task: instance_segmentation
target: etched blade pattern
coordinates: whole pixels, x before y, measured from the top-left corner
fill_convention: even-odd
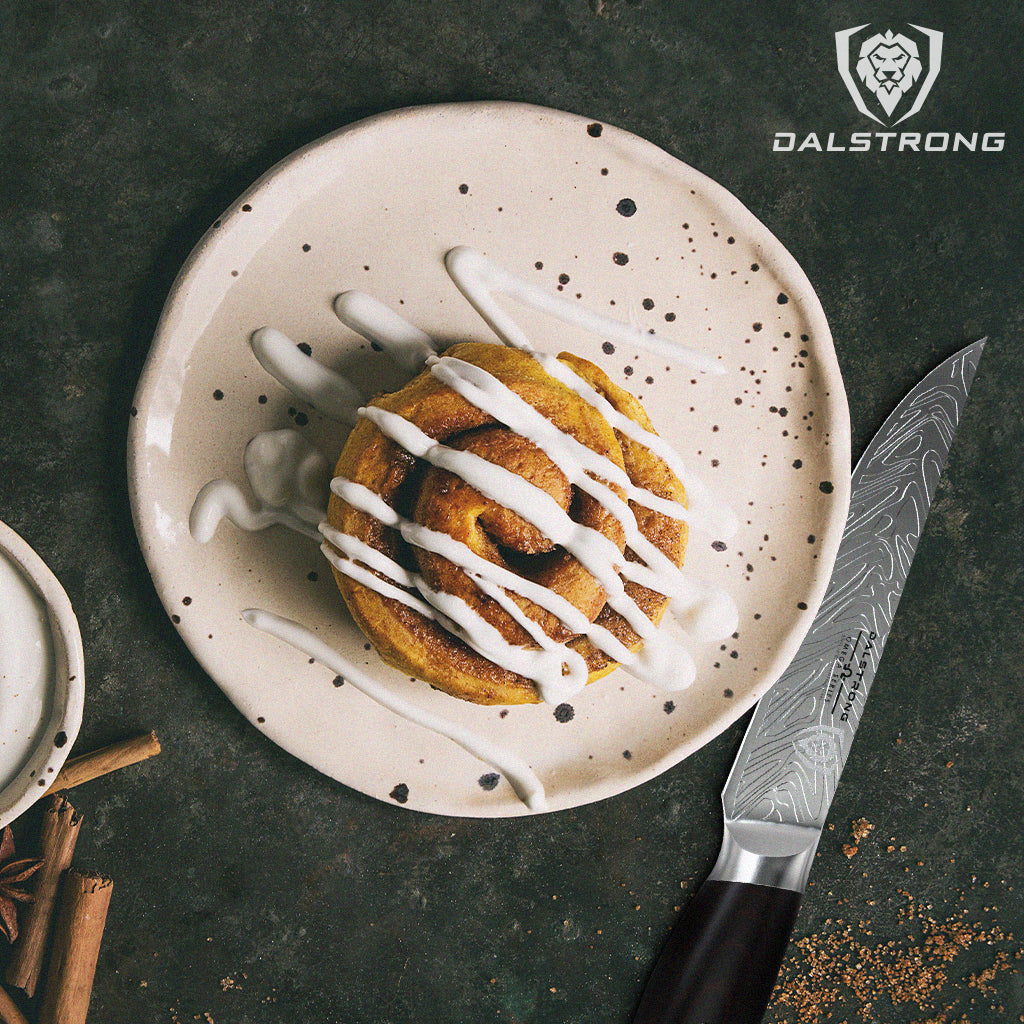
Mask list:
[[[727,820],[773,821],[819,828],[823,825],[850,748],[889,630],[984,344],[984,338],[951,357],[924,378],[898,405],[869,444],[853,473],[850,511],[830,582],[820,608],[793,662],[757,707],[722,795]]]

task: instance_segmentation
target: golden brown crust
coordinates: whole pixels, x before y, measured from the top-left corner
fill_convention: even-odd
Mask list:
[[[368,420],[361,417],[342,451],[335,474],[366,486],[404,516],[458,538],[483,556],[555,590],[633,650],[641,641],[620,616],[606,605],[603,588],[577,561],[512,512],[490,501],[459,478],[413,458]],[[335,570],[337,584],[356,622],[386,662],[457,697],[483,704],[531,703],[539,700],[534,682],[491,663],[438,625],[399,601],[385,597]],[[370,404],[405,417],[436,440],[501,464],[542,488],[577,521],[599,530],[624,550],[622,526],[593,499],[574,488],[542,452],[424,371],[398,392],[379,396]],[[463,342],[445,353],[484,368],[573,438],[625,469],[632,482],[685,505],[684,487],[660,458],[616,430],[578,395],[547,374],[533,356],[496,344]],[[328,511],[330,526],[361,539],[425,578],[431,587],[461,596],[511,643],[530,644],[528,633],[493,601],[484,596],[468,576],[445,559],[408,546],[396,532],[332,494]],[[565,641],[585,659],[592,682],[617,666],[584,636],[573,637],[555,618],[522,597],[508,595],[554,639]],[[651,423],[637,400],[610,381],[596,365],[564,352],[559,358],[622,413],[650,431]],[[686,524],[630,503],[642,532],[673,562],[681,566],[686,542]],[[664,597],[630,582],[625,589],[647,616],[657,623],[668,605]]]

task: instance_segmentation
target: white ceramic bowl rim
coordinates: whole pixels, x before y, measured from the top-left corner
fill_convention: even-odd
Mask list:
[[[46,606],[53,645],[54,667],[50,715],[37,743],[18,773],[0,793],[0,828],[21,815],[44,794],[67,757],[80,729],[84,702],[84,657],[80,629],[68,596],[54,575],[31,546],[6,524],[0,521],[0,549],[22,573]]]

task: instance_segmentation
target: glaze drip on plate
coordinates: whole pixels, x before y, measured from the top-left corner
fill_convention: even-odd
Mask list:
[[[201,544],[212,538],[221,520],[227,518],[242,530],[257,531],[275,525],[282,525],[312,539],[319,539],[317,526],[325,516],[327,492],[328,466],[323,456],[296,431],[287,429],[260,433],[247,444],[243,458],[244,470],[259,505],[254,509],[239,486],[225,479],[211,481],[202,488],[194,501],[189,520],[190,534]]]
[[[495,746],[471,731],[409,703],[372,679],[334,651],[307,628],[298,623],[261,609],[246,609],[240,614],[251,626],[276,637],[315,659],[373,700],[400,716],[448,738],[472,755],[500,772],[510,784],[518,796],[532,811],[544,811],[547,807],[543,787],[536,775],[527,764],[513,754]]]
[[[246,530],[281,524],[323,541],[321,549],[334,568],[386,597],[393,598],[440,624],[490,661],[533,680],[543,701],[556,704],[584,688],[588,668],[578,653],[552,639],[509,597],[510,592],[532,601],[577,635],[583,635],[631,674],[650,684],[678,690],[692,683],[695,671],[689,652],[651,621],[625,591],[626,579],[668,597],[671,610],[690,634],[704,640],[725,638],[736,629],[737,609],[727,593],[685,574],[642,534],[627,500],[722,538],[736,532],[736,520],[661,438],[617,410],[573,370],[553,356],[535,351],[517,324],[493,299],[497,293],[608,339],[664,355],[707,374],[723,373],[721,365],[700,352],[603,316],[521,281],[467,246],[448,252],[445,264],[454,283],[504,343],[535,358],[548,373],[599,412],[611,426],[662,459],[685,486],[690,508],[633,484],[619,466],[573,439],[485,370],[462,360],[441,356],[434,340],[371,296],[354,290],[340,294],[333,305],[338,318],[412,373],[426,365],[440,382],[541,449],[575,487],[583,489],[623,525],[627,546],[640,561],[629,561],[613,542],[594,529],[577,523],[541,489],[494,463],[438,443],[402,416],[362,404],[364,398],[350,381],[307,356],[279,330],[263,326],[251,336],[252,349],[263,367],[298,397],[342,424],[363,416],[413,456],[450,471],[516,514],[575,557],[606,591],[608,603],[644,642],[636,654],[559,595],[483,558],[456,539],[406,519],[363,485],[337,477],[330,487],[342,499],[400,533],[405,542],[440,555],[465,571],[484,594],[499,603],[534,639],[536,649],[511,645],[460,597],[432,589],[423,578],[363,542],[324,523],[324,496],[310,482],[326,464],[294,431],[278,431],[256,436],[246,450],[246,473],[260,504],[254,510],[237,485],[215,480],[199,491],[189,523],[195,540],[208,541],[224,516]],[[523,800],[538,810],[544,793],[527,767],[458,727],[397,698],[365,676],[301,626],[265,612],[249,610],[245,620],[316,658],[380,703],[404,717],[448,737],[504,773]]]
[[[350,425],[355,421],[355,414],[364,399],[359,390],[344,376],[328,369],[306,355],[282,332],[272,327],[262,327],[253,333],[250,340],[252,351],[264,369],[297,397],[331,418]]]

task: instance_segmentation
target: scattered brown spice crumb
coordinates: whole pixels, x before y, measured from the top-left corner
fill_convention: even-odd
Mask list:
[[[858,846],[854,844],[844,844],[842,848],[843,852],[848,858],[851,858],[858,853]]]
[[[872,920],[827,919],[820,932],[795,940],[796,952],[786,959],[765,1024],[818,1024],[822,1022],[884,1022],[908,1016],[908,1009],[921,1024],[977,1024],[978,998],[984,997],[997,1011],[1000,975],[1017,972],[1013,962],[1021,959],[1022,949],[1009,947],[1015,939],[997,926],[968,921],[965,910],[955,911],[943,920],[932,916],[933,905],[919,901],[902,888],[888,904],[889,919],[877,930],[900,937],[881,941],[872,938]]]
[[[875,826],[865,818],[862,817],[852,822],[852,833],[854,841],[858,843],[864,839],[870,831],[874,830]]]

